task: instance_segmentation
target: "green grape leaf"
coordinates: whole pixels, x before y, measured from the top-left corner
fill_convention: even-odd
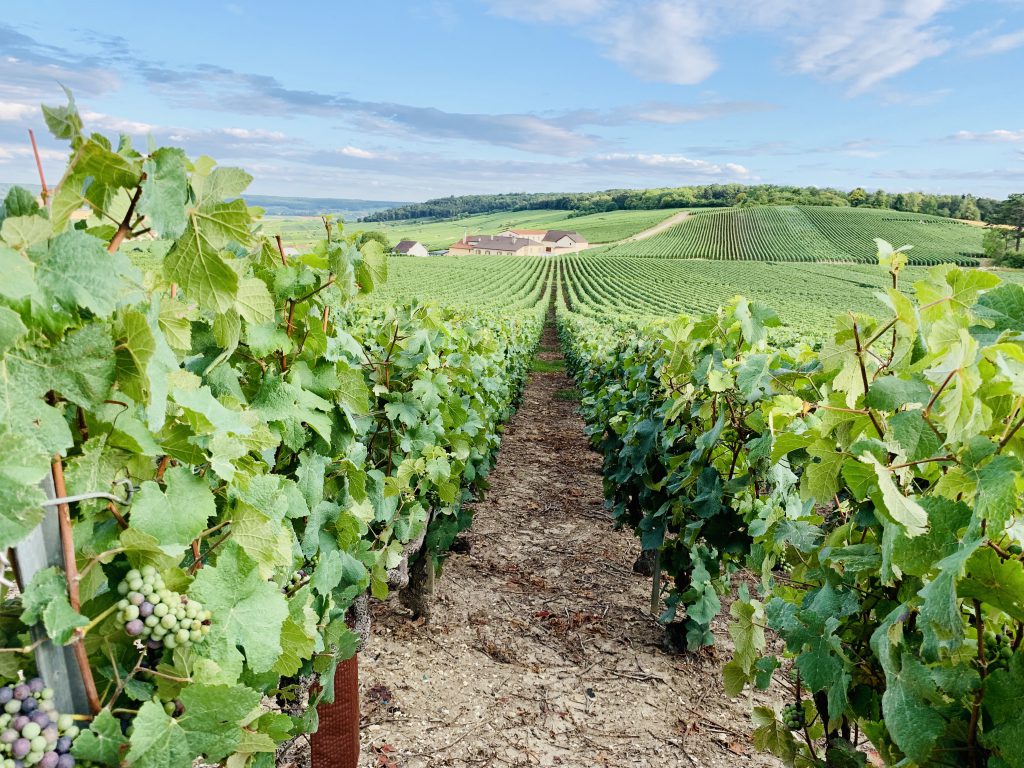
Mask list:
[[[921,381],[912,379],[902,379],[895,376],[884,376],[874,381],[870,386],[865,402],[868,407],[885,411],[894,411],[910,403],[927,404],[932,394],[931,390],[927,384]]]
[[[5,218],[0,226],[0,237],[11,247],[20,251],[24,251],[34,244],[44,242],[52,235],[53,227],[49,220],[40,216],[34,215],[30,216],[18,216]]]
[[[108,709],[103,709],[73,742],[72,753],[77,759],[103,765],[119,765],[129,742],[122,733],[120,721],[112,715]]]
[[[355,266],[355,274],[361,293],[368,293],[383,285],[388,279],[388,268],[387,255],[380,243],[374,240],[369,240],[360,248],[361,260]]]
[[[836,450],[834,446],[830,440],[824,439],[815,442],[806,448],[811,459],[807,464],[801,482],[801,494],[804,499],[812,498],[823,502],[831,499],[839,491],[839,481],[846,455]]]
[[[78,230],[68,230],[50,241],[48,248],[38,252],[34,250],[32,256],[36,264],[36,279],[41,289],[66,308],[73,309],[85,307],[100,317],[107,317],[113,313],[122,287],[121,278],[132,275],[133,269],[121,251],[112,254],[108,253],[102,241]]]
[[[187,159],[184,152],[177,148],[162,147],[157,150],[142,164],[146,177],[142,184],[142,196],[139,201],[138,210],[147,217],[147,223],[158,236],[177,239],[183,233],[187,223],[186,208],[188,200],[188,186],[186,172]]]
[[[167,490],[165,494],[154,481],[147,481],[143,483],[133,502],[129,519],[131,527],[156,539],[159,543],[159,548],[167,555],[181,557],[184,552],[207,526],[209,519],[216,514],[215,498],[205,479],[192,473],[187,467],[170,467],[165,476]]]
[[[24,255],[6,247],[0,246],[0,273],[5,277],[0,283],[0,297],[16,301],[29,297],[38,290],[35,278],[35,264]]]
[[[191,768],[195,756],[188,741],[186,733],[177,720],[166,714],[161,704],[146,700],[141,707],[133,722],[134,729],[130,738],[130,748],[126,758],[128,764],[142,768]]]
[[[37,572],[27,586],[22,598],[23,611],[20,619],[26,624],[33,624],[42,621],[48,636],[59,645],[67,644],[74,637],[75,629],[88,625],[88,619],[72,609],[68,598],[67,581],[63,572],[54,566]]]
[[[926,667],[908,653],[904,653],[901,668],[897,673],[887,676],[887,686],[882,698],[882,709],[886,726],[893,739],[908,758],[919,764],[927,764],[937,740],[946,728],[946,720],[940,713],[942,697]]]
[[[259,692],[243,686],[217,686],[193,684],[185,687],[179,696],[184,707],[184,713],[178,721],[180,727],[185,733],[193,755],[204,755],[211,763],[217,763],[234,752],[244,736],[241,725],[260,704],[261,696]]]
[[[22,321],[20,315],[7,307],[0,306],[0,356],[16,344],[18,340],[28,332],[28,330]]]
[[[987,547],[982,547],[976,551],[966,565],[966,575],[960,582],[957,588],[957,594],[964,599],[975,599],[1003,611],[1018,622],[1024,622],[1024,571],[1017,560],[1002,561],[997,553]]]
[[[277,586],[262,577],[257,564],[235,543],[229,541],[220,548],[215,565],[202,568],[191,586],[190,595],[199,600],[213,615],[213,626],[208,641],[213,642],[221,641],[242,648],[252,670],[257,673],[268,671],[273,667],[281,653],[281,627],[288,615],[287,602]]]
[[[1021,737],[1024,732],[1024,656],[1016,652],[1011,658],[1007,669],[998,669],[990,673],[986,682],[983,709],[992,722],[981,735],[981,743],[1003,759],[1007,765],[1016,768],[1024,767],[1024,742]]]

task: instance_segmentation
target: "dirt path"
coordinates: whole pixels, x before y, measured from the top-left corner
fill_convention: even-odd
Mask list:
[[[520,410],[509,425],[486,500],[475,504],[474,528],[465,536],[471,551],[452,555],[437,583],[432,623],[414,623],[394,599],[376,609],[373,637],[360,657],[363,716],[363,767],[416,768],[431,766],[649,766],[777,766],[776,762],[754,751],[749,742],[748,700],[725,698],[719,674],[727,655],[723,650],[691,656],[669,656],[661,650],[661,630],[643,609],[649,602],[650,580],[631,572],[638,546],[630,533],[613,531],[603,507],[599,457],[589,450],[567,376],[560,371],[532,374]],[[560,362],[554,330],[548,327],[539,357]],[[720,620],[715,629],[725,645],[725,622]]]
[[[688,211],[682,211],[671,216],[650,228],[618,241],[603,245],[614,245],[647,239],[664,231],[682,222],[690,215]]]

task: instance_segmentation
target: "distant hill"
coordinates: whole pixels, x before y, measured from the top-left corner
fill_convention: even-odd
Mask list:
[[[341,214],[348,222],[387,209],[409,205],[405,202],[334,198],[292,197],[257,195],[244,195],[248,204],[263,208],[268,215],[303,216],[314,216],[326,213],[331,214]],[[21,186],[38,195],[40,189],[38,184],[19,184],[0,181],[0,201],[6,196],[12,186]]]
[[[875,237],[881,237],[897,247],[908,244],[914,246],[908,255],[910,264],[923,266],[951,262],[966,266],[977,266],[982,253],[983,229],[947,218],[877,209],[812,206],[760,206],[751,208],[720,211],[703,211],[691,215],[681,223],[649,239],[612,246],[597,252],[606,257],[637,257],[678,259],[693,258],[720,260],[877,263]]]
[[[409,205],[402,202],[353,199],[244,195],[248,204],[262,207],[268,215],[313,216],[326,213],[333,214],[340,214],[347,220],[361,218],[382,210]]]

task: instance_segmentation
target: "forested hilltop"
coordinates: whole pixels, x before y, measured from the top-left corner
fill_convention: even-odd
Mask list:
[[[994,199],[975,197],[969,194],[941,195],[916,192],[889,194],[882,190],[870,192],[858,187],[848,192],[831,188],[783,186],[773,185],[709,184],[703,185],[636,190],[620,189],[581,193],[518,193],[453,196],[400,206],[369,214],[363,220],[376,222],[428,218],[448,219],[483,213],[537,209],[569,210],[581,215],[624,209],[719,207],[777,204],[849,206],[886,209],[956,218],[987,221],[1000,202]]]

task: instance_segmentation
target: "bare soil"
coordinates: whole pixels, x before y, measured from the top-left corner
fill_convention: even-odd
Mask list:
[[[729,658],[725,618],[715,622],[720,649],[693,655],[669,655],[662,650],[663,631],[648,612],[651,582],[631,571],[639,546],[630,532],[614,531],[604,508],[599,456],[590,451],[572,396],[572,382],[562,371],[531,374],[519,411],[508,426],[486,499],[474,504],[475,520],[459,551],[451,555],[436,583],[432,622],[414,622],[396,599],[376,606],[373,636],[360,656],[363,768],[420,768],[440,766],[779,766],[772,757],[760,754],[750,745],[749,699],[726,699],[721,683],[721,667]],[[561,360],[552,327],[546,329],[540,359]]]
[[[685,220],[690,214],[686,211],[682,211],[671,216],[660,222],[654,226],[633,235],[611,244],[614,245],[647,239],[661,233]]]

